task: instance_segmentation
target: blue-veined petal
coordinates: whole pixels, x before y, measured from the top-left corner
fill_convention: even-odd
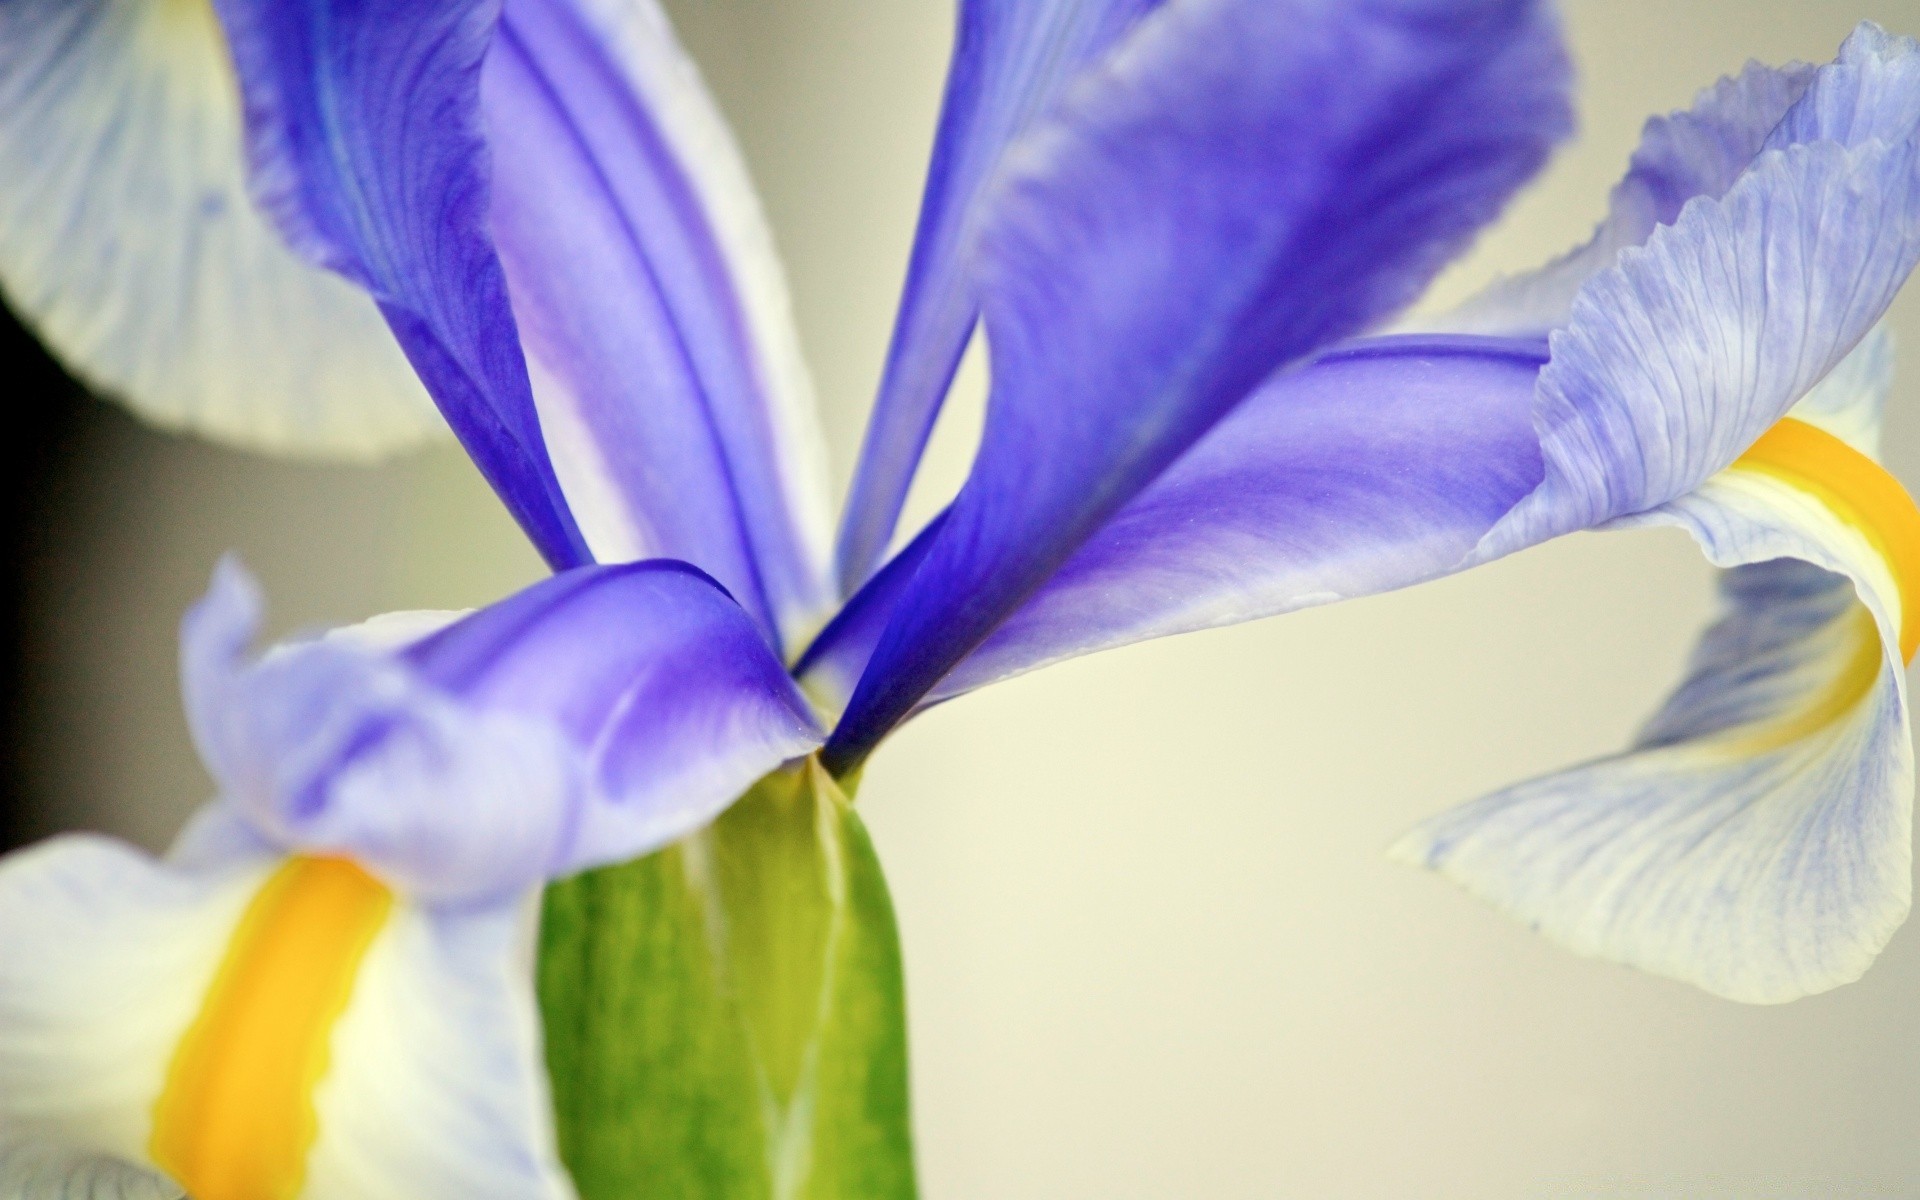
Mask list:
[[[435,437],[445,428],[372,304],[356,289],[290,254],[247,197],[239,101],[221,32],[205,0],[13,0],[0,6],[0,280],[8,301],[77,375],[159,424],[271,451],[365,458]]]
[[[850,594],[875,568],[887,548],[916,467],[977,317],[977,302],[970,285],[970,247],[981,194],[1011,142],[1051,104],[1079,70],[1111,48],[1142,14],[1158,6],[1161,0],[963,0],[958,6],[955,45],[907,276],[875,405],[869,421],[841,529],[838,560],[841,587]]]
[[[1677,499],[1728,465],[1846,356],[1880,317],[1920,257],[1920,140],[1866,143],[1854,148],[1824,140],[1767,152],[1720,201],[1695,200],[1669,225],[1586,284],[1575,301],[1571,323],[1551,337],[1552,360],[1541,374],[1538,417],[1547,467],[1546,481],[1490,534],[1480,553],[1486,558]]]
[[[1535,336],[1568,323],[1575,295],[1588,279],[1613,264],[1622,249],[1643,244],[1657,226],[1675,223],[1687,202],[1696,197],[1719,200],[1763,151],[1824,139],[1856,146],[1875,139],[1895,144],[1913,139],[1920,93],[1920,50],[1911,39],[1889,35],[1871,22],[1863,22],[1843,44],[1835,61],[1817,69],[1801,62],[1777,68],[1750,63],[1743,73],[1702,91],[1690,110],[1649,121],[1626,175],[1612,193],[1607,217],[1587,244],[1537,271],[1499,282],[1452,314],[1424,326],[1466,332]]]
[[[1697,96],[1691,109],[1648,120],[1627,172],[1611,193],[1608,213],[1588,242],[1536,271],[1500,280],[1451,314],[1422,325],[1454,331],[1519,336],[1544,334],[1567,323],[1574,297],[1589,278],[1613,264],[1622,249],[1643,244],[1657,226],[1674,222],[1687,201],[1697,195],[1719,199],[1749,166],[1783,116],[1811,83],[1815,69],[1803,63],[1779,68],[1752,63],[1739,75],[1723,79]]]
[[[555,1155],[520,902],[434,914],[398,895],[377,904],[342,956],[338,1011],[317,1005],[308,1022],[251,1008],[237,979],[269,996],[288,986],[292,955],[271,955],[275,940],[321,958],[332,948],[286,940],[315,926],[277,927],[263,904],[272,884],[301,886],[284,861],[262,856],[191,868],[160,862],[105,838],[63,837],[0,860],[0,1128],[11,1145],[3,1162],[46,1176],[65,1164],[69,1187],[107,1183],[103,1196],[173,1195],[137,1169],[162,1166],[182,1174],[197,1196],[259,1195],[261,1179],[295,1180],[299,1195],[319,1200],[453,1200],[457,1197],[561,1200],[572,1193]],[[240,1169],[261,1171],[231,1191],[194,1176],[193,1142],[277,1147]],[[291,1089],[260,1088],[258,1067],[280,1055],[297,1082],[315,1042],[324,1047],[321,1073]],[[248,1050],[247,1073],[213,1078],[184,1064],[224,1060]],[[296,1133],[310,1120],[311,1142]],[[291,967],[304,980],[309,962]]]
[[[1914,563],[1889,554],[1886,525],[1868,506],[1849,507],[1799,477],[1743,459],[1697,492],[1625,524],[1676,524],[1688,529],[1722,567],[1726,613],[1701,642],[1684,681],[1627,753],[1514,787],[1433,819],[1394,847],[1397,858],[1435,868],[1504,910],[1581,952],[1612,958],[1744,1001],[1776,1003],[1857,979],[1904,918],[1910,905],[1913,768],[1901,646],[1911,607]],[[1866,455],[1887,375],[1885,345],[1870,342],[1793,415]],[[1907,539],[1920,536],[1920,517],[1904,499]]]
[[[481,65],[495,26],[496,5],[472,0],[339,0],[294,4],[271,0],[214,0],[230,39],[245,105],[253,191],[297,251],[370,291],[454,432],[550,565],[560,568],[588,561],[588,552],[563,499],[543,443],[502,268],[488,238],[489,196],[479,104]]]
[[[1890,363],[1884,339],[1862,339],[1920,258],[1920,56],[1912,43],[1863,26],[1776,125],[1754,163],[1721,198],[1695,197],[1676,219],[1582,286],[1540,381],[1546,480],[1480,547],[1484,557],[1590,523],[1682,525],[1725,567],[1730,612],[1702,644],[1689,678],[1628,754],[1519,786],[1431,821],[1395,848],[1398,856],[1434,867],[1566,944],[1750,1001],[1783,1001],[1857,978],[1904,917],[1910,902],[1912,766],[1902,668],[1914,645],[1920,518],[1900,487],[1869,461]]]
[[[1115,515],[988,639],[932,689],[927,704],[1061,659],[1149,638],[1242,621],[1403,586],[1447,572],[1465,560],[1489,528],[1541,480],[1541,462],[1531,418],[1536,375],[1545,359],[1545,343],[1471,338],[1383,338],[1328,352],[1306,368],[1273,378]],[[894,573],[915,566],[917,549],[908,549],[855,598],[801,665],[806,687],[823,704],[844,703],[899,591]]]
[[[830,533],[822,446],[780,269],[744,166],[710,97],[653,0],[508,0],[487,62],[482,92],[493,174],[491,221],[530,364],[546,442],[575,518],[599,562],[665,557],[691,561],[719,579],[768,629],[791,640],[812,633],[830,600],[825,561]]]
[[[1872,22],[1862,22],[1842,45],[1835,60],[1820,69],[1804,100],[1794,105],[1766,140],[1770,149],[1819,140],[1830,140],[1858,146],[1874,140],[1895,144],[1913,140],[1920,131],[1920,44],[1909,37],[1892,35]]]
[[[1262,0],[1179,0],[1142,19],[1120,52],[1082,76],[1054,113],[1027,135],[987,203],[980,290],[995,380],[976,466],[881,640],[828,751],[835,770],[850,767],[1124,503],[1276,369],[1385,316],[1403,304],[1537,166],[1566,125],[1563,54],[1550,15],[1525,0],[1343,4]]]
[[[183,659],[188,706],[197,741],[223,792],[264,837],[283,850],[343,852],[414,894],[437,900],[501,895],[581,867],[635,857],[703,825],[767,770],[813,749],[821,740],[804,701],[745,613],[705,576],[680,564],[651,562],[566,572],[413,642],[398,654],[352,638],[324,638],[277,648],[256,662],[248,658],[260,602],[235,567],[223,567],[208,598],[186,619]]]

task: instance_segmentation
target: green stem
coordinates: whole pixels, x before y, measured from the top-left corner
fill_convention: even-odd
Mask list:
[[[549,887],[543,913],[538,979],[561,1150],[584,1200],[648,1197],[731,1200],[909,1200],[915,1193],[908,1109],[904,1002],[897,932],[886,886],[867,834],[840,788],[814,763],[765,777],[708,829],[645,859],[584,874]]]

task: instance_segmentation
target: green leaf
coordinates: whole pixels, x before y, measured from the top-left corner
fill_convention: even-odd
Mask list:
[[[843,791],[811,760],[804,767],[767,776],[708,829],[650,857],[557,882],[546,892],[540,944],[539,985],[561,1151],[584,1200],[725,1198],[732,1200],[893,1200],[915,1196],[908,1107],[904,1000],[897,932],[888,892],[870,841]]]

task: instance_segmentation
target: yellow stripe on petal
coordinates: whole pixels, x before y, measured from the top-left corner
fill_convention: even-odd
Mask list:
[[[312,1093],[328,1067],[330,1033],[348,1003],[362,959],[392,910],[392,892],[357,866],[343,859],[296,857],[268,878],[243,915],[201,1009],[177,1049],[153,1115],[152,1158],[197,1200],[292,1200],[303,1186],[308,1153],[317,1132]]]
[[[1920,645],[1920,510],[1904,487],[1877,462],[1831,434],[1796,418],[1784,418],[1760,437],[1733,465],[1774,478],[1818,500],[1845,524],[1862,534],[1880,555],[1897,586],[1900,605],[1900,639],[1902,660],[1911,664]]]

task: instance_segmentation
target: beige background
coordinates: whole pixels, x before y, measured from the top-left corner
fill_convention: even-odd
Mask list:
[[[890,872],[907,941],[917,1113],[927,1195],[934,1197],[1143,1197],[1920,1196],[1920,931],[1906,930],[1863,983],[1783,1008],[1744,1008],[1557,950],[1431,878],[1382,862],[1380,848],[1417,817],[1514,779],[1617,747],[1668,686],[1709,609],[1709,573],[1681,536],[1580,536],[1424,589],[1086,659],[942,708],[898,737],[871,767],[862,799]],[[159,845],[207,787],[187,744],[174,691],[173,626],[220,551],[237,547],[269,586],[277,629],[407,607],[481,603],[534,576],[537,566],[462,459],[443,450],[369,472],[264,463],[101,418],[88,420],[43,539],[30,628],[42,827],[104,826]],[[740,132],[785,249],[842,482],[875,377],[907,245],[949,37],[950,6],[930,0],[680,0],[674,9]],[[1590,228],[1646,114],[1671,108],[1744,59],[1826,58],[1857,16],[1920,33],[1920,0],[1572,0],[1567,18],[1582,70],[1582,137],[1439,289],[1443,297],[1567,247]],[[1888,457],[1909,480],[1920,480],[1920,387],[1907,382],[1893,403]],[[961,476],[980,381],[971,376],[918,511]],[[1920,347],[1920,298],[1907,296],[1895,315],[1908,347]]]

